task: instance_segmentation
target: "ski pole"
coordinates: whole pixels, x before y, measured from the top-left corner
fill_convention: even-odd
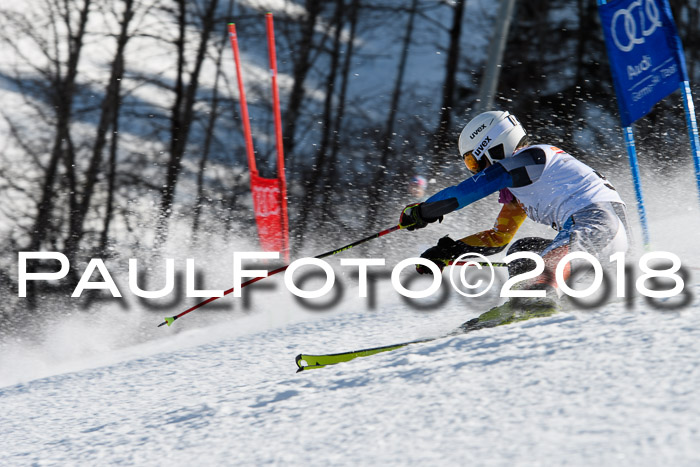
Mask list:
[[[398,225],[374,234],[362,239],[334,250],[323,253],[315,256],[316,259],[320,259],[343,252],[354,247],[372,240],[383,236],[400,229]],[[169,327],[177,319],[221,297],[211,297],[172,317],[166,317],[164,321],[157,326],[160,327],[167,324]],[[245,287],[267,277],[277,274],[286,270],[289,266],[289,264],[272,271],[266,276],[253,278],[241,284],[241,288]],[[223,296],[227,295],[233,292],[235,288],[230,288],[223,293]]]

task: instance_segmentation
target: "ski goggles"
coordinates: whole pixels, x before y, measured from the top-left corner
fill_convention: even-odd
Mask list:
[[[472,151],[468,151],[463,155],[463,159],[466,166],[471,173],[475,174],[481,171],[486,168],[485,158],[484,156],[480,162],[473,154]]]

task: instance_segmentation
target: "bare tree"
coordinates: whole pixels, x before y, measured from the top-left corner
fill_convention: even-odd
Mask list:
[[[386,170],[389,158],[393,150],[391,146],[395,129],[396,118],[399,108],[407,60],[414,28],[415,17],[418,10],[418,0],[412,0],[409,10],[407,23],[402,43],[402,48],[387,117],[383,134],[379,143],[380,160],[375,170],[375,174],[368,191],[368,206],[366,222],[366,229],[373,230],[378,224],[378,219],[384,191],[382,188],[384,184]]]
[[[460,55],[460,45],[464,12],[466,8],[466,0],[456,0],[453,7],[452,25],[449,31],[449,45],[445,70],[445,75],[442,88],[442,103],[438,126],[437,130],[434,137],[434,146],[435,152],[432,156],[432,172],[436,173],[440,167],[444,166],[445,158],[452,144],[450,136],[453,109],[455,104],[455,90],[457,79],[458,66]]]
[[[172,213],[175,190],[182,167],[182,159],[186,150],[194,115],[194,110],[202,65],[205,59],[210,36],[215,24],[218,0],[209,0],[206,4],[206,9],[201,18],[202,25],[196,55],[192,72],[188,75],[188,82],[185,87],[185,71],[186,63],[185,52],[187,13],[186,0],[177,0],[179,34],[176,42],[177,54],[177,79],[175,89],[175,99],[171,114],[171,126],[170,155],[165,180],[161,194],[160,212],[157,229],[156,246],[161,245],[167,239],[168,231],[168,221]]]
[[[328,164],[328,169],[326,177],[324,181],[323,200],[322,204],[323,208],[324,217],[331,218],[334,216],[333,203],[333,194],[337,192],[337,174],[338,158],[339,152],[346,105],[348,82],[351,66],[351,62],[354,52],[354,44],[357,32],[358,14],[360,6],[359,0],[351,0],[350,6],[347,14],[350,29],[341,72],[341,85],[337,100],[337,108],[333,125],[331,152]]]
[[[219,43],[217,47],[216,69],[211,101],[211,108],[207,125],[197,178],[197,191],[193,213],[192,229],[193,237],[196,240],[200,224],[200,218],[203,204],[205,200],[204,191],[204,181],[216,125],[220,113],[219,104],[220,100],[219,91],[219,83],[222,71],[222,59],[225,46],[228,41],[228,35],[225,35]],[[229,1],[229,12],[231,11],[233,2]]]
[[[120,22],[120,30],[117,40],[117,45],[105,94],[102,104],[91,157],[83,185],[82,197],[70,219],[69,233],[66,243],[65,253],[69,258],[73,257],[84,234],[85,228],[85,218],[88,212],[101,168],[103,154],[107,141],[107,135],[110,128],[115,122],[115,117],[119,114],[121,82],[124,71],[124,56],[126,46],[130,38],[129,31],[129,25],[134,15],[133,0],[124,0],[124,9],[123,16]],[[115,146],[117,134],[113,132],[112,136]]]
[[[54,186],[56,182],[59,161],[64,160],[68,175],[69,187],[75,190],[75,181],[73,172],[74,152],[70,131],[70,124],[72,119],[78,67],[85,36],[85,32],[92,0],[84,0],[80,8],[78,18],[74,19],[72,13],[72,2],[67,0],[48,5],[57,9],[55,18],[59,18],[67,33],[68,56],[64,65],[58,56],[49,56],[54,70],[47,71],[51,76],[51,101],[56,111],[55,132],[54,142],[49,161],[46,167],[41,198],[37,210],[29,248],[31,250],[39,250],[46,237],[50,224],[49,220],[54,204],[55,197]],[[71,213],[76,209],[75,191],[70,194]],[[55,35],[59,34],[59,24],[52,23]],[[49,50],[44,49],[45,54],[51,54]]]
[[[300,39],[296,48],[298,52],[291,56],[294,62],[293,73],[293,83],[285,115],[285,123],[283,131],[284,139],[284,154],[289,158],[293,157],[295,146],[295,137],[298,120],[301,112],[305,93],[305,86],[306,78],[312,66],[313,40],[316,26],[323,4],[322,0],[305,0],[306,14],[303,21]]]
[[[43,151],[38,148],[33,149],[33,135],[26,133],[5,114],[12,130],[12,135],[19,146],[28,149],[41,173],[38,199],[30,195],[36,202],[36,213],[28,233],[28,250],[39,251],[46,243],[56,249],[59,243],[59,229],[64,213],[55,211],[60,186],[69,200],[68,218],[73,215],[77,207],[75,169],[75,151],[71,131],[75,102],[78,90],[77,75],[92,4],[91,0],[84,0],[79,4],[70,0],[46,0],[44,4],[47,13],[43,27],[36,27],[36,22],[29,11],[24,13],[9,10],[1,12],[9,27],[2,33],[2,42],[9,46],[22,63],[25,71],[19,72],[13,77],[13,81],[34,113],[53,135],[48,161],[44,161]],[[27,306],[34,307],[36,303],[34,284],[30,282]],[[32,49],[40,53],[44,61],[38,61],[27,52]],[[30,272],[34,271],[34,263],[29,265]],[[64,172],[60,172],[60,163],[63,162]],[[25,69],[31,70],[29,75]]]
[[[105,204],[105,209],[102,229],[100,237],[99,251],[101,256],[106,256],[108,247],[110,226],[113,218],[114,210],[116,183],[117,157],[119,142],[118,133],[119,135],[119,112],[115,111],[112,115],[112,127],[113,135],[110,144],[107,175],[107,196]]]
[[[301,205],[301,212],[298,218],[298,229],[301,233],[305,230],[309,215],[315,205],[315,201],[326,167],[328,149],[332,139],[332,133],[334,129],[333,120],[333,101],[335,94],[335,85],[338,72],[342,42],[341,37],[343,26],[343,18],[344,0],[336,0],[336,6],[332,22],[329,26],[334,28],[334,38],[332,47],[330,51],[330,60],[329,71],[326,78],[326,90],[324,102],[323,123],[320,142],[316,151],[315,161],[311,167],[311,174],[305,183],[306,192]],[[299,235],[296,247],[301,248],[304,242],[305,235]]]

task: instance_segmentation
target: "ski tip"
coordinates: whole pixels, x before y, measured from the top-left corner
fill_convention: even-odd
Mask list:
[[[303,354],[299,354],[296,358],[296,364],[298,368],[297,373],[307,370],[326,367],[327,365],[318,364],[318,362],[314,365],[309,364],[307,360],[305,359]]]

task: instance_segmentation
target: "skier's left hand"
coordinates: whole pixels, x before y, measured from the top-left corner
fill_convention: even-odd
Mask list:
[[[440,238],[437,245],[430,248],[421,254],[421,257],[428,259],[435,263],[441,271],[453,261],[463,254],[468,252],[469,248],[466,244],[458,240],[456,241],[447,236]],[[419,274],[432,274],[431,268],[418,264],[415,268]]]

